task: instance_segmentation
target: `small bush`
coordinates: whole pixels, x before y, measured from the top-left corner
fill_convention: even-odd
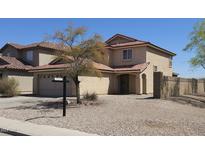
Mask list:
[[[95,92],[91,93],[86,92],[88,93],[84,94],[83,98],[86,100],[91,101],[96,101],[98,98],[97,94]]]
[[[13,78],[8,78],[0,80],[0,94],[1,94],[6,97],[11,97],[15,96],[19,94],[18,89],[19,84],[18,81],[17,81]]]

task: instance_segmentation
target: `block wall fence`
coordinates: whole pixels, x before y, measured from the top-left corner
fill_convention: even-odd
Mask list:
[[[164,77],[162,72],[154,72],[154,78],[153,82],[154,82],[153,86],[154,91],[153,96],[154,94],[154,98],[163,98],[174,97],[189,94],[205,94],[205,79],[184,78],[165,76]]]

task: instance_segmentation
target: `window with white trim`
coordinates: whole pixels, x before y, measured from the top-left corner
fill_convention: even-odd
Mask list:
[[[123,51],[123,58],[124,60],[131,59],[132,59],[132,49],[126,49],[124,50]]]

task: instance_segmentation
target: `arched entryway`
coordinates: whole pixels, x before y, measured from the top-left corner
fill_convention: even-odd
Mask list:
[[[147,83],[146,74],[142,74],[142,92],[143,94],[147,94]]]

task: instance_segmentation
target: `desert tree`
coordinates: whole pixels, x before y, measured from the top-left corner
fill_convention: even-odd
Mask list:
[[[77,103],[81,103],[80,98],[80,85],[79,76],[82,75],[88,74],[92,74],[96,75],[100,77],[101,76],[101,72],[97,69],[95,68],[94,63],[95,62],[105,62],[107,58],[104,44],[102,41],[101,36],[96,34],[88,38],[86,38],[87,30],[85,27],[79,27],[75,28],[72,24],[68,24],[68,27],[64,30],[55,32],[52,36],[52,40],[54,40],[63,50],[59,51],[57,55],[57,60],[62,60],[65,65],[67,65],[65,71],[75,84],[76,90]]]
[[[192,66],[197,67],[203,67],[201,68],[205,69],[205,20],[203,20],[199,22],[194,26],[192,33],[191,31],[190,36],[190,41],[186,46],[184,49],[184,51],[195,51],[196,53],[196,55],[190,59],[190,62]]]

